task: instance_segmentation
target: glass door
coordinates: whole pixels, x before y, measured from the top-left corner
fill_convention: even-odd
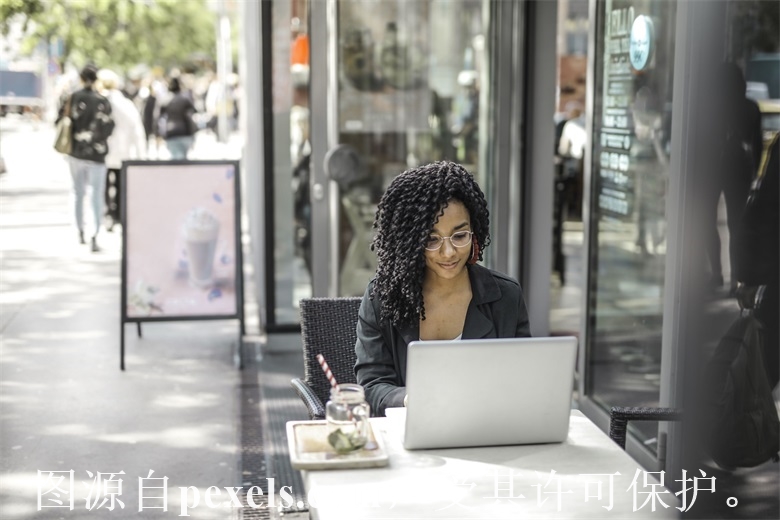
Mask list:
[[[263,91],[271,94],[264,97],[263,123],[264,133],[265,229],[267,246],[265,255],[266,271],[266,325],[270,333],[297,330],[299,321],[298,300],[312,295],[311,219],[310,187],[311,167],[310,110],[310,43],[308,27],[310,0],[275,0],[261,3],[264,72],[263,77]]]
[[[407,168],[443,159],[459,161],[480,178],[480,140],[485,138],[479,120],[485,97],[480,93],[486,77],[485,40],[487,11],[483,5],[488,0],[341,0],[310,3],[311,53],[311,78],[309,102],[311,152],[310,221],[301,233],[312,239],[303,249],[303,257],[310,255],[313,293],[317,296],[362,295],[375,269],[376,257],[370,249],[373,220],[380,197],[393,178]]]
[[[661,390],[661,360],[665,280],[667,219],[665,209],[671,147],[671,112],[674,60],[676,4],[660,0],[609,0],[598,4],[598,23],[596,31],[596,61],[593,113],[593,149],[589,254],[590,264],[586,326],[587,357],[584,394],[605,410],[612,406],[659,406]],[[635,435],[653,452],[657,446],[657,424],[632,424]]]

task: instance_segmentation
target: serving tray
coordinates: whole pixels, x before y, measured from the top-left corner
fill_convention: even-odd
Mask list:
[[[287,421],[286,427],[289,451],[292,467],[296,469],[314,470],[368,468],[382,467],[388,465],[389,459],[381,436],[375,436],[373,430],[369,424],[369,440],[364,448],[347,454],[338,454],[327,441],[328,432],[326,420],[320,421]]]

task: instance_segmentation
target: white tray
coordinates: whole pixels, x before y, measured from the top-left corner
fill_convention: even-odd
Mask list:
[[[388,465],[389,459],[381,435],[376,437],[369,424],[369,440],[365,448],[346,454],[338,454],[327,441],[328,434],[326,421],[287,421],[286,427],[291,464],[294,469],[315,470],[382,467]]]

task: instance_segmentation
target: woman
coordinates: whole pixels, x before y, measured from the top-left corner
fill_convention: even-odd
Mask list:
[[[194,135],[198,129],[193,118],[196,110],[191,99],[182,93],[179,79],[174,77],[169,82],[169,90],[173,97],[160,109],[159,132],[164,138],[172,160],[187,160],[187,155],[194,142]]]
[[[97,74],[101,92],[110,102],[115,125],[114,130],[108,140],[108,152],[105,158],[107,170],[107,179],[105,191],[105,202],[107,210],[107,216],[111,218],[111,223],[107,230],[112,231],[114,224],[121,221],[120,214],[120,173],[123,160],[146,159],[146,137],[141,116],[134,103],[121,92],[122,82],[118,74],[108,69],[101,69]]]
[[[91,252],[102,251],[96,240],[101,226],[103,210],[103,198],[106,176],[105,158],[108,152],[108,138],[112,133],[115,125],[110,102],[95,89],[97,78],[97,68],[89,64],[79,72],[83,88],[66,97],[60,109],[57,121],[64,117],[69,117],[72,121],[71,129],[72,147],[69,153],[69,163],[75,194],[75,214],[80,243],[85,245],[83,203],[87,185],[91,190],[94,231],[91,240]]]
[[[528,317],[521,288],[516,280],[476,264],[490,242],[488,209],[484,195],[471,175],[460,165],[449,162],[439,162],[406,171],[394,179],[380,201],[374,226],[376,234],[371,247],[378,255],[377,275],[368,285],[360,307],[357,331],[355,371],[358,383],[365,388],[367,399],[375,415],[384,415],[386,408],[406,406],[405,386],[407,347],[411,341],[530,336]]]

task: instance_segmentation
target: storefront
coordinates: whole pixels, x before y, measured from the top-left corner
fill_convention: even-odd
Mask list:
[[[534,219],[534,227],[525,229],[523,215],[537,210],[543,216],[552,201],[551,176],[539,175],[536,184],[525,172],[532,163],[551,171],[549,156],[538,151],[552,149],[552,137],[534,132],[523,141],[522,132],[539,117],[546,126],[554,106],[554,33],[533,34],[519,28],[555,25],[555,3],[545,2],[532,11],[525,3],[482,0],[387,1],[365,0],[326,1],[286,0],[261,3],[259,48],[263,58],[261,98],[263,150],[258,166],[263,172],[262,219],[266,245],[260,285],[264,324],[270,332],[295,331],[298,323],[298,300],[310,296],[361,295],[375,268],[375,258],[369,247],[376,204],[390,181],[407,168],[443,159],[460,162],[475,174],[491,205],[493,245],[487,252],[486,264],[520,277],[525,262],[547,264],[548,254],[523,255],[519,244],[537,235],[549,242],[549,217]],[[549,56],[535,65],[541,73],[529,74],[528,37],[537,39],[535,49],[548,49]],[[541,283],[533,306],[541,318],[538,334],[546,331],[547,287]],[[533,106],[525,102],[532,88],[538,91]],[[535,189],[536,197],[524,196]]]
[[[257,33],[247,35],[248,55],[262,56],[260,63],[247,61],[248,132],[262,137],[246,155],[246,170],[263,173],[249,179],[250,217],[256,251],[255,267],[262,322],[270,334],[297,331],[297,300],[310,296],[361,295],[375,265],[369,246],[375,206],[390,179],[408,167],[445,158],[461,162],[474,172],[489,199],[493,239],[485,264],[519,278],[525,290],[534,335],[573,333],[579,335],[578,406],[606,431],[610,406],[695,406],[688,384],[699,379],[700,369],[739,310],[729,290],[737,280],[735,193],[724,179],[730,146],[738,141],[747,182],[758,173],[762,146],[776,130],[778,39],[777,1],[674,2],[665,0],[627,0],[536,2],[481,0],[382,1],[374,0],[278,0],[244,7],[247,24],[256,24]],[[628,450],[648,468],[681,468],[686,430],[673,423],[644,423],[631,426]],[[555,114],[581,103],[585,116],[577,119],[584,139],[578,153],[560,154],[553,127]],[[554,166],[557,154],[575,170]],[[741,88],[727,89],[731,76]]]
[[[705,376],[709,359],[731,323],[740,315],[734,293],[738,281],[743,281],[756,261],[743,257],[750,248],[741,221],[751,181],[759,176],[764,147],[773,133],[770,107],[777,103],[761,76],[770,55],[778,59],[778,2],[687,2],[609,0],[591,4],[591,35],[588,108],[589,112],[584,231],[586,273],[581,342],[583,348],[580,404],[589,416],[606,424],[606,411],[612,406],[672,406],[691,410],[703,408],[711,397]],[[681,464],[705,439],[691,437],[690,430],[670,423],[634,424],[630,451],[646,463],[679,469]],[[679,451],[667,453],[667,444]]]

